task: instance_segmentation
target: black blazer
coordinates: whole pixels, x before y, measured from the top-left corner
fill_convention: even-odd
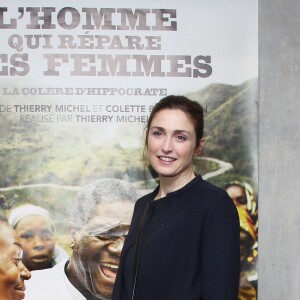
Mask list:
[[[180,190],[170,193],[166,197],[170,198],[169,205],[162,221],[141,245],[139,269],[134,300],[236,300],[238,295],[239,271],[239,220],[237,211],[233,202],[225,191],[203,180],[201,176],[197,177]],[[136,203],[129,233],[124,244],[112,299],[121,300],[121,291],[124,287],[122,278],[124,259],[129,248],[134,246],[139,222],[147,201],[153,200],[159,188],[153,192],[139,199]]]

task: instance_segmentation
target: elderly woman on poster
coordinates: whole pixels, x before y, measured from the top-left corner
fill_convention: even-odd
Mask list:
[[[23,252],[21,242],[16,233],[11,227],[8,223],[3,213],[2,213],[4,209],[7,209],[3,196],[0,196],[0,300],[20,300],[24,299],[26,290],[25,281],[30,279],[31,275],[27,268],[26,268],[22,262],[22,258]]]

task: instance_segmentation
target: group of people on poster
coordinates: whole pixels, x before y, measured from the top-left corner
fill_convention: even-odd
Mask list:
[[[11,209],[2,196],[0,203],[3,211],[10,209],[8,220],[1,218],[0,227],[0,298],[5,300],[28,299],[88,300],[105,299],[121,300],[130,299],[142,300],[195,299],[234,300],[256,300],[256,275],[258,221],[257,202],[254,191],[248,183],[240,181],[231,181],[222,189],[202,179],[200,175],[194,174],[193,159],[201,154],[205,144],[203,133],[203,108],[196,102],[182,96],[167,96],[156,104],[150,115],[146,130],[145,148],[148,162],[159,176],[159,185],[152,193],[142,196],[130,182],[113,178],[98,179],[83,187],[76,196],[72,205],[69,232],[71,252],[67,254],[55,241],[55,226],[48,210],[30,203]]]

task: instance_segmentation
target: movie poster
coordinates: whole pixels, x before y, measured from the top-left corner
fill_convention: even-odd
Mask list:
[[[67,255],[71,255],[69,232],[70,213],[74,198],[78,191],[95,180],[113,178],[126,181],[133,185],[141,195],[153,190],[157,184],[155,176],[145,165],[143,157],[144,141],[144,128],[154,104],[167,95],[183,95],[202,104],[205,109],[205,127],[206,147],[201,157],[195,160],[195,171],[211,182],[226,189],[238,208],[241,228],[241,263],[242,267],[239,299],[256,299],[257,277],[256,264],[258,251],[257,238],[258,165],[257,132],[257,84],[258,68],[257,1],[220,0],[162,1],[71,1],[1,1],[0,14],[1,49],[0,54],[0,170],[0,197],[14,209],[24,204],[32,204],[48,210],[55,228],[56,243]]]

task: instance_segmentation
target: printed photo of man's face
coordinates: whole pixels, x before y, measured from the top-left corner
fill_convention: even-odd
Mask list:
[[[121,252],[124,244],[125,238],[128,232],[133,210],[133,203],[129,201],[122,201],[102,204],[98,204],[92,216],[88,222],[76,232],[74,240],[73,253],[74,264],[77,274],[85,288],[96,296],[100,296],[100,299],[110,299],[118,269]]]

